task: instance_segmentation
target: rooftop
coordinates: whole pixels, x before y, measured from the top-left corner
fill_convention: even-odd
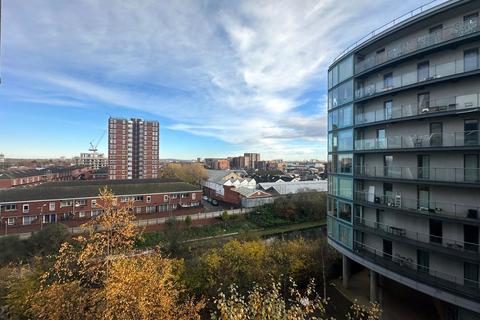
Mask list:
[[[45,168],[27,169],[2,170],[0,170],[0,179],[11,179],[29,177],[48,174],[49,173],[59,173],[71,171],[73,170],[85,168],[85,166],[71,166],[67,167],[49,167]]]
[[[157,193],[197,191],[198,188],[187,183],[172,179],[147,179],[143,180],[114,180],[104,181],[100,180],[96,181],[75,181],[46,183],[38,186],[0,190],[0,203],[30,200],[71,199],[78,198],[85,198],[98,196],[99,189],[106,186],[116,195],[137,195]]]

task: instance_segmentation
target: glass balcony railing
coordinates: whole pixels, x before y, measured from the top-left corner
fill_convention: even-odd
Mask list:
[[[360,176],[368,177],[385,178],[428,181],[443,182],[455,183],[453,182],[464,183],[476,183],[480,182],[480,168],[446,168],[418,167],[402,167],[384,166],[379,167],[366,165],[364,166],[356,166],[355,175]]]
[[[417,70],[394,75],[358,88],[355,92],[355,98],[360,99],[366,97],[372,96],[407,86],[432,80],[440,79],[445,77],[472,71],[479,70],[478,58],[473,61],[462,59],[454,60],[439,64],[431,64],[421,67]]]
[[[411,53],[448,41],[478,32],[480,31],[480,24],[478,19],[472,19],[468,21],[462,22],[444,28],[436,32],[420,36],[414,39],[403,41],[389,47],[381,54],[377,54],[357,63],[355,67],[355,72],[359,73],[376,66]]]
[[[355,194],[355,200],[362,203],[373,203],[376,205],[384,207],[390,207],[395,209],[399,209],[413,213],[434,218],[438,217],[458,219],[470,219],[477,222],[480,220],[480,206],[477,204],[470,204],[441,201],[431,201],[427,199],[422,200],[417,198],[410,198],[401,196],[401,194],[391,195],[378,195],[373,192],[363,191],[357,191]]]
[[[441,98],[419,104],[415,103],[399,105],[395,105],[390,109],[383,109],[368,112],[364,112],[356,115],[356,124],[372,123],[394,119],[398,119],[420,115],[425,115],[434,113],[445,112],[477,108],[480,106],[480,94],[476,93],[471,94],[456,96]]]
[[[355,142],[355,150],[373,150],[396,149],[434,148],[443,147],[475,147],[480,145],[479,130],[472,130],[470,131],[466,131],[447,133],[434,133],[427,135],[394,136],[384,138],[362,139],[357,139]]]
[[[479,251],[479,243],[474,243],[451,239],[446,238],[438,235],[418,232],[410,230],[401,226],[392,226],[372,220],[364,219],[365,218],[355,217],[354,221],[354,225],[363,227],[368,229],[372,232],[379,234],[383,236],[389,234],[393,236],[414,241],[422,244],[426,244],[428,248],[433,248],[451,251],[451,250],[463,252],[471,254],[480,258]]]
[[[451,292],[477,300],[480,295],[480,284],[478,280],[470,279],[460,276],[456,276],[451,273],[442,272],[429,267],[428,265],[422,265],[415,263],[412,258],[402,256],[398,254],[393,255],[380,250],[357,241],[354,241],[354,251],[360,256],[376,264],[396,273],[424,284],[430,285],[435,288],[440,288],[446,291]]]

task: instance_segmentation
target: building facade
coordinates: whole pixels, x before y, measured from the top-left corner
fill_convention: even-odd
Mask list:
[[[156,121],[147,121],[133,118],[129,120],[125,119],[109,118],[109,179],[150,179],[158,177],[159,161],[159,123]]]
[[[422,8],[399,19],[348,49],[330,65],[328,73],[328,158],[329,162],[328,211],[328,242],[343,255],[343,283],[347,287],[351,261],[370,269],[370,300],[378,300],[378,277],[386,277],[430,296],[441,303],[454,319],[474,319],[480,313],[479,254],[480,198],[480,144],[479,129],[480,83],[479,54],[480,44],[479,1],[450,0],[430,8]]]
[[[218,170],[226,170],[230,169],[230,160],[226,159],[214,158],[205,158],[205,167],[206,165],[209,169]]]
[[[250,169],[256,169],[257,167],[257,162],[260,161],[260,154],[258,153],[244,153],[245,168]]]
[[[0,190],[0,206],[1,234],[9,234],[22,233],[44,224],[58,222],[73,225],[78,225],[95,216],[102,213],[102,203],[99,197],[99,189],[105,187],[105,182],[99,181],[78,181],[76,182],[66,182],[52,183],[26,188],[17,188],[5,190]],[[150,215],[164,216],[178,212],[182,209],[196,209],[199,213],[202,209],[201,204],[202,191],[187,183],[176,181],[167,181],[159,179],[145,179],[143,180],[122,180],[110,181],[107,186],[117,196],[117,205],[125,206],[131,202],[133,211],[136,216]]]
[[[106,158],[105,157],[103,153],[98,153],[89,152],[85,153],[81,153],[79,157],[74,157],[75,165],[79,166],[79,165],[88,167],[92,169],[93,170],[97,170],[108,166],[108,159]]]

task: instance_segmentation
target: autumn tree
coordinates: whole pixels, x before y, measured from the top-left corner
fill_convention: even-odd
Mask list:
[[[139,253],[134,250],[134,243],[141,236],[140,231],[133,222],[134,217],[131,208],[131,204],[117,206],[116,197],[106,188],[101,190],[99,202],[103,213],[82,226],[86,233],[62,245],[52,268],[42,276],[40,289],[31,296],[30,303],[29,316],[38,319],[155,319],[197,319],[198,310],[202,307],[202,303],[195,303],[189,299],[184,302],[180,300],[183,287],[177,280],[178,262],[161,256],[157,253]]]
[[[220,292],[215,302],[216,310],[212,313],[211,318],[217,320],[254,320],[258,319],[279,320],[324,319],[327,301],[321,298],[315,291],[315,285],[312,281],[302,293],[293,281],[291,281],[286,295],[282,293],[282,289],[279,283],[274,282],[267,287],[257,285],[245,295],[240,294],[234,285],[230,286],[228,294]]]
[[[168,163],[161,169],[160,176],[166,178],[176,178],[189,183],[197,186],[201,185],[201,181],[208,178],[207,171],[201,163]]]

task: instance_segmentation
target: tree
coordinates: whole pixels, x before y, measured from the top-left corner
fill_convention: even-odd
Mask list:
[[[239,293],[237,289],[234,285],[230,287],[228,296],[221,291],[215,301],[216,311],[212,313],[211,318],[217,320],[252,320],[261,319],[278,320],[323,319],[327,302],[316,294],[314,282],[310,283],[304,292],[300,292],[295,283],[291,280],[287,296],[281,293],[281,284],[274,282],[268,287],[264,287],[257,285],[245,296]]]
[[[100,191],[100,203],[103,213],[82,226],[87,234],[74,238],[71,243],[66,242],[61,246],[53,267],[42,276],[40,289],[29,298],[31,305],[28,311],[29,317],[39,319],[151,319],[160,318],[168,320],[179,319],[198,319],[198,310],[202,308],[202,303],[195,303],[191,299],[181,300],[184,289],[177,281],[179,275],[176,261],[161,257],[159,253],[139,253],[134,250],[134,243],[142,235],[133,222],[134,217],[129,203],[127,206],[117,206],[115,196],[106,188]]]
[[[199,163],[169,163],[163,167],[160,173],[160,176],[166,178],[176,178],[194,185],[200,186],[202,181],[208,178],[207,172],[203,165]]]

